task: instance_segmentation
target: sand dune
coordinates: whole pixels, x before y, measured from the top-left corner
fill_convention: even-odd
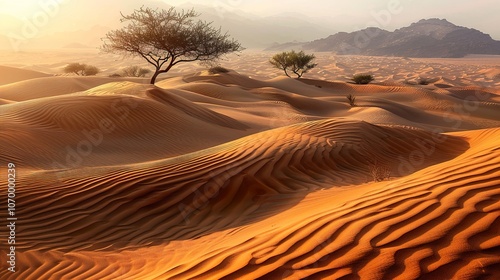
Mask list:
[[[5,154],[17,159],[25,166],[50,169],[71,168],[99,165],[108,165],[138,162],[177,155],[206,148],[236,138],[244,133],[246,126],[231,118],[196,105],[159,89],[148,89],[146,95],[152,98],[139,98],[121,94],[89,95],[85,93],[36,99],[2,106],[2,129],[6,135],[0,141],[6,148]],[[122,156],[108,156],[115,153]],[[201,139],[198,135],[205,135]],[[12,146],[8,143],[17,143]]]
[[[1,161],[17,163],[16,204],[19,229],[16,233],[16,274],[1,269],[0,279],[305,279],[496,279],[500,274],[500,160],[500,121],[498,91],[491,73],[477,66],[449,62],[446,66],[456,77],[440,76],[444,64],[427,65],[422,62],[399,58],[386,58],[386,65],[376,65],[379,58],[368,58],[362,69],[387,73],[385,79],[369,85],[356,85],[330,77],[327,72],[314,72],[315,78],[298,80],[282,77],[250,78],[240,69],[223,74],[212,74],[202,71],[165,79],[152,86],[145,79],[93,77],[47,77],[26,79],[0,86]],[[332,72],[351,73],[350,64],[361,65],[362,58],[349,56],[330,63]],[[411,82],[421,74],[439,76],[433,84],[421,86]],[[390,74],[389,65],[406,62],[401,71]],[[346,97],[349,93],[355,96],[358,106],[350,107]],[[0,195],[6,197],[6,182],[0,183]],[[464,67],[473,71],[466,77],[458,76]],[[6,211],[0,211],[0,220],[7,220]],[[409,67],[417,67],[420,72],[412,75]],[[480,75],[490,79],[481,84]],[[263,54],[253,57],[255,63]]]
[[[348,117],[378,124],[395,125],[404,125],[432,130],[449,131],[450,123],[460,125],[451,129],[458,130],[494,127],[500,124],[499,104],[495,102],[474,102],[474,109],[466,119],[461,113],[465,107],[463,98],[408,86],[355,85],[321,82],[321,89],[313,84],[313,80],[298,81],[284,78],[256,82],[250,86],[252,80],[233,72],[225,75],[192,75],[176,82],[167,81],[163,88],[126,81],[109,83],[82,91],[85,87],[106,82],[108,78],[84,78],[56,77],[37,79],[10,85],[19,96],[18,101],[30,97],[35,99],[3,105],[1,119],[5,130],[9,136],[0,140],[5,146],[13,140],[16,144],[6,153],[15,158],[25,158],[22,162],[28,166],[42,168],[58,166],[88,166],[138,162],[173,156],[206,148],[262,130],[306,121],[326,119],[334,117]],[[18,91],[20,87],[32,88],[29,81],[46,85],[28,94]],[[356,94],[359,107],[348,107],[345,97],[347,93]],[[148,139],[140,145],[127,143],[136,141]],[[118,156],[108,157],[109,150],[117,152]],[[449,108],[464,108],[451,113]],[[58,84],[61,88],[49,87],[52,83]],[[71,90],[74,84],[82,85],[75,88]],[[45,139],[42,143],[33,139]],[[60,151],[55,156],[52,151]]]
[[[474,279],[478,277],[494,279],[498,272],[498,198],[499,194],[497,186],[499,182],[497,154],[492,155],[486,145],[481,148],[467,151],[456,159],[423,170],[405,178],[388,183],[371,184],[342,190],[330,189],[310,194],[297,205],[245,228],[241,230],[226,230],[223,240],[212,234],[200,239],[194,249],[192,243],[182,242],[171,247],[183,253],[176,253],[176,259],[186,259],[186,265],[179,265],[161,276],[176,278],[233,278],[243,277],[271,279],[301,279],[307,277],[314,279],[326,278],[399,279],[423,278],[430,279]],[[492,143],[492,137],[498,137],[498,130],[469,135],[472,142],[477,141]],[[474,167],[463,168],[464,162],[468,162],[474,157]],[[206,242],[210,242],[210,253],[203,249]],[[268,203],[275,204],[283,201],[277,198]],[[290,216],[295,217],[292,223],[287,220]],[[253,232],[265,233],[259,236],[251,234]],[[193,264],[191,259],[202,259]],[[481,171],[481,175],[477,174],[477,166]]]
[[[32,79],[0,86],[0,98],[16,101],[24,101],[39,98],[55,96],[87,90],[103,84],[110,83],[119,80],[133,80],[145,82],[145,79],[121,78],[91,77],[59,76],[61,77],[51,77]]]
[[[412,129],[380,127],[361,122],[345,120],[328,120],[291,126],[254,135],[207,150],[170,159],[126,167],[94,168],[81,175],[68,173],[57,181],[50,172],[34,173],[22,180],[23,188],[19,194],[20,212],[26,225],[19,238],[18,250],[27,252],[20,262],[20,269],[26,271],[30,262],[51,259],[58,264],[48,272],[41,267],[31,272],[29,277],[42,276],[46,273],[72,273],[77,279],[131,277],[127,271],[110,269],[103,271],[98,268],[126,261],[133,267],[153,265],[152,270],[132,270],[134,277],[147,278],[212,278],[263,277],[271,279],[343,274],[377,278],[416,275],[427,277],[459,276],[466,271],[472,275],[493,274],[500,259],[494,252],[498,246],[498,184],[500,180],[495,139],[500,136],[498,129],[444,136],[444,142],[437,145],[432,156],[419,166],[420,171],[392,181],[352,187],[370,180],[368,172],[369,159],[390,165],[399,178],[395,157],[407,158],[417,148],[418,140],[425,141],[433,137],[426,132]],[[198,204],[196,198],[198,192],[206,193]],[[350,186],[340,190],[331,186]]]
[[[20,81],[32,79],[36,78],[47,77],[51,75],[31,70],[16,68],[18,67],[1,66],[0,64],[0,86],[6,84],[8,84]]]

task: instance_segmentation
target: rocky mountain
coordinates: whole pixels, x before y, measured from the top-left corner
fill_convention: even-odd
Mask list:
[[[459,26],[453,24],[444,19],[434,19],[421,20],[406,27],[401,28],[391,32],[374,27],[372,27],[350,33],[340,32],[325,38],[305,43],[292,45],[292,47],[297,47],[305,50],[316,51],[331,51],[341,54],[350,54],[384,56],[423,57],[462,57],[468,54],[489,54],[500,55],[500,41],[495,41],[488,35],[477,30]],[[280,49],[280,46],[274,45],[269,50],[275,50]],[[290,47],[290,43],[288,43],[281,49],[286,49]]]

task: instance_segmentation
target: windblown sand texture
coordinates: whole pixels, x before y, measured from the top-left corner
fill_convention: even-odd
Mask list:
[[[223,65],[234,70],[217,75],[187,67],[150,86],[147,79],[95,77],[54,76],[62,64],[15,65],[8,63],[0,71],[10,73],[0,78],[0,156],[2,175],[9,161],[17,165],[16,209],[19,220],[16,239],[17,273],[0,270],[0,279],[406,279],[500,279],[500,59],[484,61],[482,57],[444,60],[317,55],[321,67],[300,80],[280,76],[267,63],[268,53],[247,53]],[[362,72],[373,73],[378,80],[368,86],[348,83],[347,78]],[[127,63],[120,61],[104,70],[109,75]],[[356,97],[357,107],[349,107],[346,97],[349,93]],[[373,180],[376,170],[386,174],[382,181]],[[0,197],[6,197],[5,180],[1,181]],[[431,79],[428,85],[416,84],[420,77]],[[5,264],[6,246],[1,245],[1,261]],[[2,209],[0,221],[8,217]]]

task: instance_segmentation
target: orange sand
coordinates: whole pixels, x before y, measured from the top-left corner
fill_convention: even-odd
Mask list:
[[[54,76],[26,69],[6,69],[11,76],[0,79],[1,169],[3,175],[8,161],[16,164],[17,176],[16,207],[19,221],[16,235],[17,273],[11,273],[5,268],[6,244],[0,248],[2,264],[0,279],[303,279],[498,279],[500,272],[500,86],[497,66],[443,60],[428,61],[394,58],[332,57],[328,54],[318,55],[324,66],[301,81],[274,75],[274,70],[258,63],[268,54],[255,53],[229,63],[235,71],[223,75],[185,70],[150,86],[145,79],[126,78]],[[345,77],[357,72],[373,72],[378,78],[373,85],[347,84]],[[371,172],[377,167],[391,172],[384,181],[376,182]],[[429,85],[415,85],[416,78],[427,75],[434,79]],[[348,106],[347,94],[356,95],[357,107]],[[0,197],[6,198],[6,180],[1,181]],[[7,211],[0,211],[0,220],[6,221]]]

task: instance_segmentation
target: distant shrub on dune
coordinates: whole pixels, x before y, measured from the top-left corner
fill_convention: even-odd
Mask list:
[[[96,67],[95,66],[78,63],[70,63],[64,68],[64,72],[67,73],[73,73],[77,75],[84,76],[90,76],[95,75],[101,71]]]
[[[221,66],[217,66],[209,68],[208,72],[212,74],[224,73],[228,73],[229,71],[229,70]]]
[[[92,76],[97,74],[101,71],[96,67],[91,65],[86,65],[83,72],[84,76]]]
[[[144,77],[148,74],[152,72],[151,70],[134,65],[135,66],[129,66],[123,69],[122,70],[122,76],[129,77]]]
[[[357,74],[353,76],[352,81],[353,81],[357,84],[368,84],[374,80],[374,78],[372,75],[368,74]]]
[[[117,73],[114,73],[110,75],[107,77],[116,78],[123,77],[121,75]]]
[[[431,80],[427,78],[421,77],[420,76],[417,80],[417,83],[420,85],[427,85],[431,83]]]

